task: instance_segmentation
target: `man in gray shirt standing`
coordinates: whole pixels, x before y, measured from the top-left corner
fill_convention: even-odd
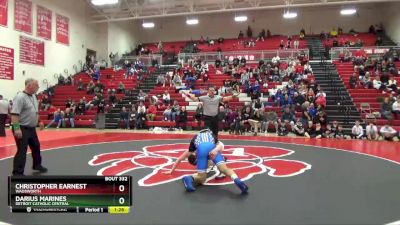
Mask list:
[[[6,136],[5,129],[6,118],[7,118],[9,106],[9,102],[6,100],[4,100],[2,95],[0,95],[0,137],[4,137]]]
[[[205,127],[210,129],[216,137],[218,137],[219,123],[218,112],[219,114],[219,104],[222,102],[226,101],[230,101],[232,98],[238,96],[236,95],[223,97],[219,95],[215,95],[215,88],[212,84],[208,88],[208,94],[204,96],[197,97],[187,94],[185,95],[194,101],[199,101],[203,103],[203,114],[205,125]]]
[[[12,128],[17,147],[16,156],[15,154],[12,174],[18,176],[23,176],[26,162],[26,155],[28,146],[30,147],[33,159],[33,170],[36,170],[42,173],[47,172],[47,168],[42,166],[42,160],[40,152],[40,143],[36,131],[36,127],[38,123],[39,113],[38,102],[35,95],[39,88],[38,81],[30,78],[25,80],[25,91],[17,93],[13,101],[13,107],[11,113],[11,118]]]

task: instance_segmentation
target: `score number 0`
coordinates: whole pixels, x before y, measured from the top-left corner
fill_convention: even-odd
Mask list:
[[[125,199],[122,197],[120,197],[119,200],[119,204],[123,205],[125,203]],[[124,185],[120,185],[118,189],[119,189],[120,192],[124,192],[125,190],[125,186]]]

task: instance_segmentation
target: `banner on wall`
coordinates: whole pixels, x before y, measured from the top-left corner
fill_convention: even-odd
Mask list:
[[[13,80],[14,78],[14,49],[0,46],[0,79]]]
[[[47,40],[51,40],[52,30],[52,12],[49,10],[41,6],[37,5],[37,36],[43,38]]]
[[[45,44],[43,41],[37,40],[27,37],[21,35],[20,38],[20,50],[19,54],[21,63],[25,63],[44,66],[45,60]]]
[[[59,43],[67,45],[69,45],[69,18],[66,17],[58,14],[56,16],[56,42]]]
[[[15,0],[14,16],[14,20],[15,30],[16,30],[32,34],[32,2],[27,0]]]
[[[0,0],[0,26],[7,26],[8,22],[8,0]]]

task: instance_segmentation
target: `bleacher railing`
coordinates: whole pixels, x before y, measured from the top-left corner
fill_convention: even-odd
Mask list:
[[[348,50],[351,54],[353,56],[362,49],[368,56],[376,57],[385,55],[388,52],[393,49],[395,49],[400,50],[400,46],[367,46],[365,47],[335,47],[330,49],[330,55],[332,60],[337,60],[340,58],[340,54],[344,53]]]
[[[239,58],[240,60],[243,56],[248,62],[257,62],[261,60],[270,60],[274,57],[278,56],[282,59],[285,59],[297,57],[300,53],[304,52],[307,55],[309,55],[309,49],[289,49],[285,50],[266,50],[256,51],[258,50],[224,52],[210,52],[188,53],[180,53],[178,56],[179,61],[185,63],[189,60],[197,58],[203,61],[207,61],[209,63],[214,62],[218,59],[223,60],[227,59],[232,62],[234,58]]]
[[[151,55],[130,56],[125,56],[121,57],[121,60],[126,61],[124,60],[132,61],[130,62],[138,60],[142,62],[147,66],[151,66],[152,64],[152,60],[157,60],[158,65],[162,65],[162,55],[158,54],[153,54]]]

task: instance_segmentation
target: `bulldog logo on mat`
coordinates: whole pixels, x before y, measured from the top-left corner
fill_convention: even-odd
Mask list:
[[[153,186],[163,184],[181,179],[184,176],[196,173],[196,168],[184,160],[171,176],[163,173],[169,171],[177,158],[188,148],[188,144],[164,144],[166,145],[145,146],[142,151],[128,151],[107,153],[96,155],[89,161],[89,165],[94,166],[103,166],[97,173],[97,175],[107,176],[122,175],[128,172],[141,169],[152,169],[150,173],[138,181],[139,186]],[[237,174],[244,181],[252,178],[257,175],[266,173],[270,176],[275,177],[289,177],[299,175],[310,169],[311,165],[305,162],[295,160],[283,159],[282,157],[288,156],[294,154],[294,151],[280,148],[259,146],[238,146],[226,145],[222,155],[228,158],[227,163],[230,168],[234,169]],[[214,167],[210,173],[211,174],[204,185],[222,185],[234,183],[229,178],[215,179],[219,172]]]

